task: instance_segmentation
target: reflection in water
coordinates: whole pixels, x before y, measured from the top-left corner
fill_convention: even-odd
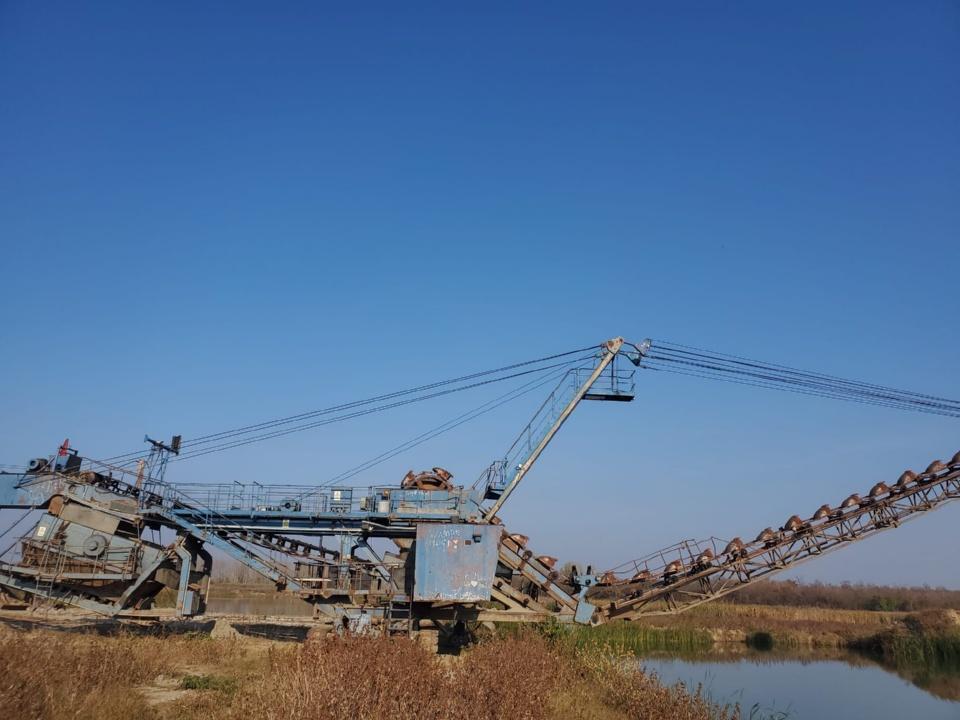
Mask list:
[[[912,663],[904,661],[896,662],[890,662],[880,658],[873,660],[882,667],[930,693],[939,698],[960,702],[960,662],[950,661],[919,663]]]
[[[669,684],[682,682],[692,687],[702,684],[704,690],[717,703],[740,703],[745,718],[789,718],[793,720],[807,720],[832,717],[877,719],[912,717],[934,720],[960,719],[960,667],[896,667],[880,663],[867,656],[840,650],[812,650],[791,652],[750,650],[742,646],[732,646],[681,658],[676,655],[649,654],[640,661],[643,666]]]

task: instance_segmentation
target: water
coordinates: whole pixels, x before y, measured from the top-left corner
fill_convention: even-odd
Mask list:
[[[690,689],[702,685],[705,694],[717,703],[740,703],[743,718],[765,719],[814,720],[829,718],[876,720],[911,718],[926,720],[960,720],[960,669],[932,671],[928,668],[888,668],[858,655],[837,653],[789,655],[749,651],[734,657],[723,657],[714,653],[691,659],[657,656],[644,657],[641,662],[645,669],[656,674],[668,685],[683,681]]]
[[[298,617],[311,617],[313,613],[313,606],[290,593],[277,593],[265,592],[261,594],[251,594],[235,597],[223,597],[211,596],[207,605],[207,612],[214,614],[246,615],[254,617],[273,616]]]

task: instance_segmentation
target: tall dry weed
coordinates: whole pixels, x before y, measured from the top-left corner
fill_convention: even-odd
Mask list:
[[[154,717],[140,693],[131,690],[134,686],[153,680],[158,674],[171,673],[185,657],[197,662],[220,662],[243,651],[234,643],[187,637],[160,638],[121,634],[107,637],[90,634],[6,631],[0,634],[0,718],[27,718],[39,720],[66,718],[86,718],[101,720]]]
[[[546,720],[550,718],[590,718],[610,715],[605,711],[614,710],[617,717],[640,717],[658,720],[706,720],[734,717],[680,686],[668,688],[643,673],[634,661],[633,668],[597,650],[574,652],[556,645],[530,631],[503,639],[490,639],[457,658],[438,658],[411,640],[355,637],[335,638],[308,644],[299,650],[274,653],[268,675],[243,689],[217,717],[222,720],[256,717],[268,720],[376,720],[393,717],[439,720],[450,718],[461,720]]]
[[[484,643],[470,651],[456,667],[450,679],[458,693],[465,717],[481,719],[511,718],[517,720],[535,720],[550,716],[551,703],[559,691],[568,685],[572,675],[571,670],[558,653],[546,640],[531,633],[512,638]]]
[[[372,720],[389,717],[442,718],[443,707],[448,701],[449,690],[441,669],[427,651],[414,643],[395,639],[378,639],[347,637],[307,643],[295,651],[271,651],[270,671],[260,681],[248,684],[222,714],[224,718],[261,718],[265,720],[339,720],[343,719]]]
[[[260,681],[247,686],[221,715],[225,718],[257,717],[266,720],[372,720],[389,717],[433,719],[491,720],[508,717],[514,720],[539,720],[547,717],[548,698],[557,688],[562,676],[560,660],[543,639],[532,637],[526,640],[508,640],[480,646],[459,659],[445,662],[412,640],[403,639],[352,637],[335,637],[319,642],[309,642],[296,651],[272,652],[270,672]]]
[[[83,635],[32,633],[11,633],[0,636],[0,718],[26,718],[101,717],[105,714],[97,710],[112,689],[128,686],[154,676],[165,669],[164,656],[143,639],[124,636],[111,638]]]

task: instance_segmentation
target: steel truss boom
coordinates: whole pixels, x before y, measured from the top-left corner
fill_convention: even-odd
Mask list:
[[[499,510],[529,471],[550,442],[606,368],[610,365],[624,344],[623,338],[619,337],[607,341],[604,345],[600,360],[587,379],[577,390],[541,439],[523,462],[519,464],[513,477],[494,504],[486,511],[484,518],[489,521],[496,516]]]
[[[837,508],[823,506],[807,521],[793,515],[780,529],[765,528],[751,543],[735,538],[724,545],[715,538],[701,542],[687,541],[638,561],[633,561],[611,572],[594,592],[596,596],[609,596],[606,603],[597,602],[605,619],[635,619],[645,615],[677,613],[731,593],[761,579],[901,524],[960,497],[960,455],[959,451],[948,464],[936,460],[922,473],[905,472],[894,486],[877,483],[865,497],[851,495]],[[620,581],[618,575],[625,572],[631,576]]]

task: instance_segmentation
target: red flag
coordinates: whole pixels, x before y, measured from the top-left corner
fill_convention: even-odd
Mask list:
[[[59,449],[58,455],[62,457],[68,455],[68,451],[70,446],[69,438],[66,438],[62,444]]]

